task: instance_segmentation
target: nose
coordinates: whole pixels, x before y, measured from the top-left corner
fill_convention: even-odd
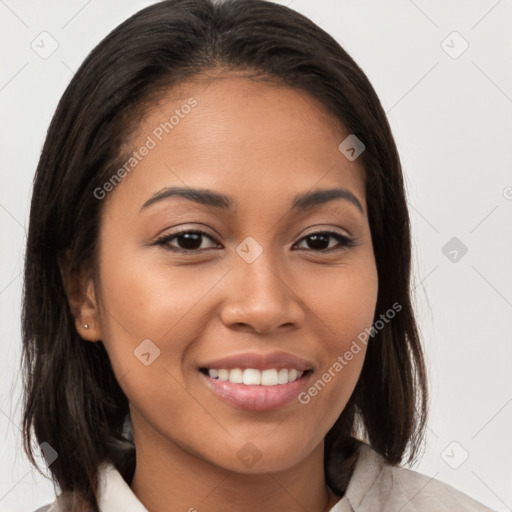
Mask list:
[[[225,300],[220,315],[223,322],[226,326],[232,329],[254,331],[261,334],[274,332],[279,329],[297,329],[303,324],[305,317],[305,312],[303,300],[294,289],[294,285],[276,265],[274,260],[264,252],[252,263],[248,263],[241,258],[236,258],[235,267],[232,269]]]

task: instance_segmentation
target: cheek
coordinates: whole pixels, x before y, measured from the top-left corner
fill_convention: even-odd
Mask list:
[[[326,300],[325,305],[326,311],[329,311],[331,320],[330,324],[333,336],[329,338],[329,349],[336,350],[341,353],[348,349],[352,341],[357,340],[359,335],[372,325],[374,317],[378,291],[376,278],[373,273],[345,276],[337,289],[338,298],[334,300],[335,294],[333,290],[331,302]]]
[[[101,269],[101,293],[104,307],[102,330],[106,345],[110,345],[114,351],[118,344],[134,349],[143,339],[150,339],[158,345],[163,339],[172,339],[179,341],[185,333],[190,334],[190,315],[197,316],[201,304],[208,292],[226,273],[226,265],[206,266],[200,267],[191,265],[173,266],[165,263],[164,258],[157,254],[159,261],[155,264],[155,253],[150,251],[145,254],[130,248],[117,251],[123,256],[117,259],[103,259]],[[104,253],[113,252],[113,248],[105,244]],[[196,319],[193,325],[200,327]]]
[[[311,307],[319,322],[325,327],[325,342],[330,352],[342,350],[366,328],[370,327],[374,317],[378,291],[378,278],[373,253],[366,251],[349,256],[338,268],[320,269],[316,270],[314,274],[307,274],[302,278],[303,288],[303,296],[307,305]]]
[[[316,285],[309,288],[308,296],[322,333],[323,356],[321,365],[309,388],[299,398],[299,402],[310,410],[312,414],[325,418],[326,422],[333,424],[346,405],[358,381],[366,352],[366,345],[374,317],[378,291],[378,278],[373,256],[346,265],[337,272],[316,276]]]

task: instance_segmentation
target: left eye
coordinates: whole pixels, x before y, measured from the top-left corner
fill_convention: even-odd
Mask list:
[[[198,230],[191,230],[164,236],[156,241],[156,245],[162,245],[172,251],[193,253],[209,249],[207,248],[201,249],[202,239],[206,238],[215,243],[213,238],[205,232]],[[335,250],[345,247],[354,247],[356,244],[354,239],[336,232],[316,232],[303,237],[298,244],[306,240],[310,248],[301,248],[303,249],[315,252],[330,252],[333,248],[330,242],[334,239],[338,240],[338,244],[334,244]],[[178,247],[170,243],[176,239]]]
[[[309,245],[313,248],[305,250],[312,250],[315,252],[328,252],[333,248],[330,245],[329,239],[333,239],[333,238],[338,240],[338,245],[337,249],[344,247],[351,247],[355,246],[355,240],[349,237],[336,232],[318,232],[307,235],[299,241],[309,241]],[[327,241],[327,247],[324,246]]]

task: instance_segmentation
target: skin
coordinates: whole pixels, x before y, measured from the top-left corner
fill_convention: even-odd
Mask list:
[[[137,454],[135,474],[130,488],[151,512],[174,510],[225,511],[228,503],[230,512],[327,511],[340,499],[326,485],[323,468],[324,437],[343,410],[358,380],[365,354],[364,347],[306,406],[296,401],[275,412],[255,412],[235,408],[213,394],[200,380],[199,364],[236,353],[286,351],[311,361],[315,368],[312,384],[347,350],[357,335],[372,324],[377,297],[378,281],[365,200],[364,169],[358,160],[350,162],[337,148],[348,133],[314,98],[290,88],[254,81],[232,72],[207,83],[194,82],[182,86],[180,98],[169,98],[147,113],[133,142],[133,150],[139,148],[156,127],[192,96],[199,102],[106,198],[100,228],[98,282],[84,280],[78,306],[76,327],[85,341],[104,343],[118,381],[129,400]],[[163,188],[171,185],[204,188],[230,195],[239,207],[235,214],[175,198],[160,201],[141,211],[142,204]],[[336,199],[306,212],[290,212],[292,198],[297,194],[331,187],[347,188],[361,202],[363,213],[348,200]],[[154,243],[159,237],[177,232],[177,228],[200,229],[212,236],[198,239],[196,253],[181,254]],[[307,235],[328,231],[356,238],[357,246],[345,248],[331,235],[322,247],[338,248],[324,253],[308,241]],[[261,255],[250,265],[236,253],[237,246],[249,235],[264,249]],[[147,338],[159,348],[161,355],[146,367],[133,352]],[[262,457],[248,468],[236,455],[250,441]],[[167,246],[184,248],[183,238],[174,238]]]

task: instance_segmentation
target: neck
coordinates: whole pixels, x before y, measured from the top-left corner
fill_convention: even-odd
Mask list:
[[[224,512],[228,503],[230,512],[254,512],[264,510],[268,512],[281,512],[285,510],[292,512],[327,512],[341,499],[331,491],[325,481],[323,462],[323,441],[299,464],[282,471],[245,474],[232,471],[218,466],[173,443],[153,431],[150,435],[146,432],[137,439],[135,432],[136,456],[136,468],[131,484],[131,489],[146,508],[152,512],[167,512],[168,510]]]

